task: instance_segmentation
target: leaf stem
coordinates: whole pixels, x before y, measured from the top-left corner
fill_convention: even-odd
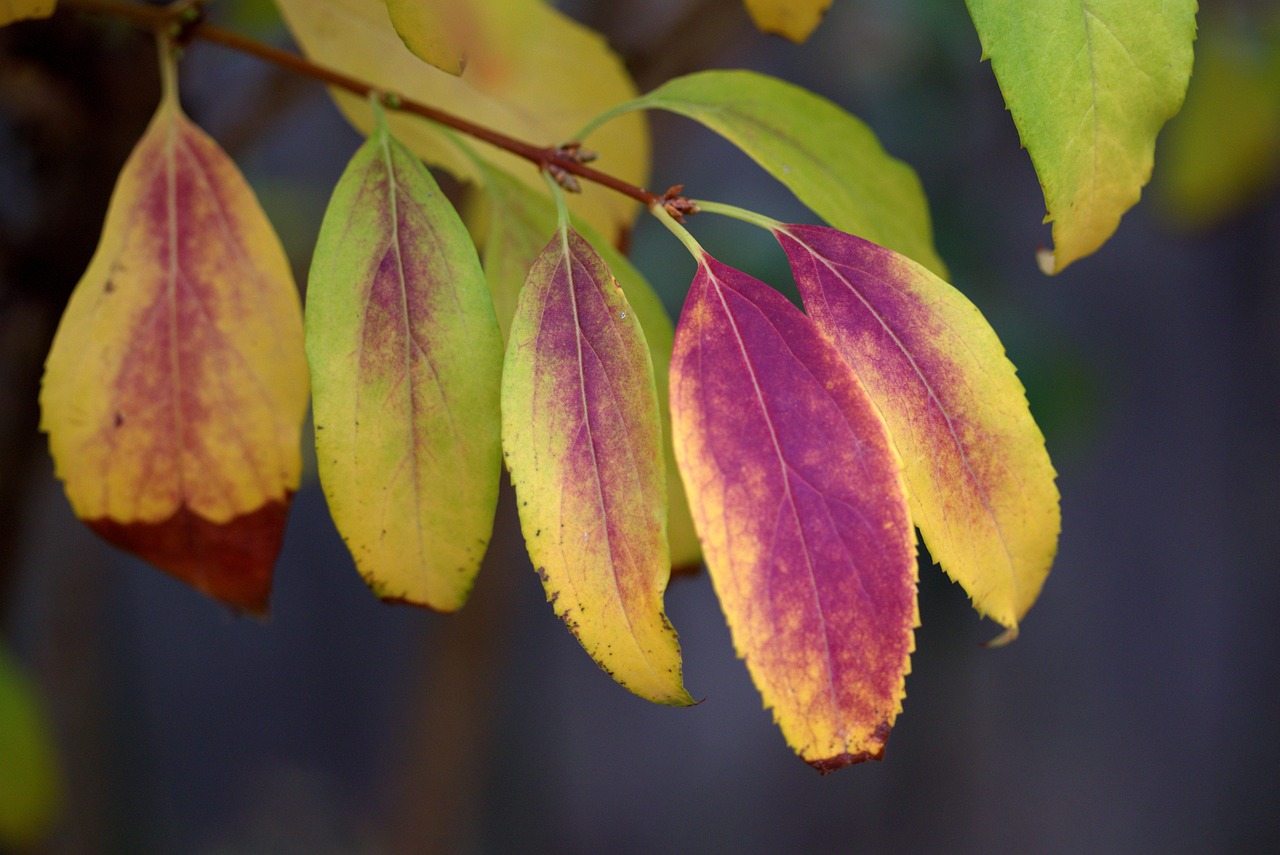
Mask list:
[[[679,223],[665,208],[662,200],[658,200],[649,206],[649,211],[683,244],[699,263],[707,253],[685,227]]]
[[[553,167],[635,199],[648,207],[663,201],[663,197],[608,173],[587,166],[578,159],[570,146],[537,146],[447,112],[379,88],[365,81],[313,62],[300,55],[274,47],[236,32],[207,22],[202,15],[191,15],[202,7],[200,0],[180,0],[159,8],[125,0],[62,0],[60,6],[116,18],[139,28],[157,32],[167,30],[183,39],[202,39],[260,59],[288,71],[364,97],[375,95],[386,108],[416,115],[480,140],[532,162],[545,172]]]
[[[726,204],[702,200],[695,200],[698,210],[730,217],[752,224],[769,231],[774,231],[784,228],[784,224],[777,220],[749,210]]]

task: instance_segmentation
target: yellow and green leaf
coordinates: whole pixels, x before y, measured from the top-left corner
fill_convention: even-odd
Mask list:
[[[744,0],[746,7],[758,29],[763,32],[781,35],[796,43],[803,43],[820,23],[832,0]]]
[[[958,291],[917,263],[859,238],[815,225],[778,225],[775,232],[788,257],[807,312],[856,373],[884,419],[904,463],[912,514],[935,561],[971,595],[976,609],[1010,629],[1009,639],[1038,595],[1055,557],[1060,526],[1059,496],[1042,435],[1031,416],[1023,388],[996,335],[977,308]]]
[[[46,18],[52,14],[56,6],[56,0],[0,0],[0,27],[20,20]]]
[[[1009,109],[1041,182],[1055,247],[1039,254],[1041,269],[1052,274],[1098,249],[1115,231],[1123,214],[1136,203],[1151,174],[1156,136],[1167,120],[1179,111],[1189,82],[1197,0],[1043,0],[1019,5],[1001,0],[967,0],[969,11]],[[895,248],[863,233],[876,243]]]
[[[426,65],[406,47],[390,22],[383,0],[277,0],[288,26],[309,58],[380,87],[522,139],[553,146],[566,142],[589,118],[637,93],[619,58],[600,36],[539,0],[457,0],[448,4],[450,15],[467,15],[463,49],[467,57],[466,73],[459,78]],[[631,117],[594,138],[604,170],[640,186],[647,182],[650,137],[641,117]],[[431,123],[409,115],[391,115],[387,121],[398,139],[430,164],[444,168],[462,180],[482,182],[482,172]],[[572,209],[611,240],[634,221],[637,204],[620,194],[590,189],[571,201]],[[515,156],[482,144],[477,149],[485,159],[540,190],[543,185],[537,171]],[[357,128],[368,133],[375,124],[368,100],[334,90],[336,104]]]
[[[62,803],[62,785],[51,736],[31,682],[5,648],[0,643],[0,850],[35,851],[51,830]]]
[[[351,161],[335,189],[317,241],[307,293],[306,346],[311,369],[318,467],[332,516],[363,577],[379,597],[452,612],[466,601],[492,532],[501,469],[499,395],[503,345],[479,259],[461,220],[420,161],[381,123]]]
[[[622,288],[648,345],[658,396],[666,465],[669,514],[667,531],[672,565],[676,570],[696,568],[701,562],[701,551],[675,461],[671,440],[668,382],[674,327],[660,299],[642,273],[625,257],[583,222],[576,222],[581,234],[598,252]],[[490,169],[484,181],[488,200],[488,224],[483,253],[485,270],[503,331],[508,332],[526,274],[545,245],[545,237],[557,228],[556,208],[546,193],[537,193],[507,174]]]
[[[696,120],[740,148],[829,224],[844,231],[858,234],[913,258],[943,276],[946,268],[934,249],[929,209],[920,181],[911,167],[886,153],[868,126],[830,101],[790,83],[751,71],[705,71],[673,79],[636,100],[620,105],[594,120],[583,136],[620,114],[641,109],[664,109]],[[593,149],[599,138],[592,136]]]
[[[666,538],[666,488],[658,405],[649,353],[633,309],[601,258],[577,232],[563,226],[538,257],[528,275],[514,319],[504,367],[502,390],[503,453],[515,487],[527,549],[556,611],[596,662],[620,684],[640,696],[659,703],[683,705],[693,703],[683,685],[679,643],[662,605],[671,567]]]
[[[300,435],[308,398],[300,303],[287,259],[276,236],[243,177],[217,145],[182,114],[171,78],[161,105],[117,180],[96,254],[71,297],[48,356],[41,395],[42,419],[58,474],[77,515],[106,538],[216,598],[246,611],[264,612],[288,506],[301,472]]]
[[[808,318],[770,287],[703,254],[677,329],[672,366],[672,402],[675,448],[711,576],[738,650],[791,747],[824,774],[854,762],[879,758],[901,705],[917,619],[915,542],[900,464],[879,414],[848,365]]]

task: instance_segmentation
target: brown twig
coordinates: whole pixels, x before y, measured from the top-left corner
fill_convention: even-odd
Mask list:
[[[178,42],[197,39],[222,45],[236,51],[253,56],[286,70],[363,97],[374,95],[389,109],[416,115],[497,147],[527,160],[553,175],[567,189],[573,190],[577,183],[573,176],[592,182],[637,200],[647,207],[657,204],[669,204],[671,200],[610,174],[587,166],[579,143],[573,142],[558,146],[538,146],[379,87],[331,68],[319,65],[300,55],[274,47],[236,32],[207,22],[203,17],[201,0],[182,0],[159,7],[143,5],[129,0],[62,0],[61,6],[111,17],[153,32],[169,30]]]

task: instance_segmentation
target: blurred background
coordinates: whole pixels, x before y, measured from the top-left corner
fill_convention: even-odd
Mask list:
[[[998,632],[926,558],[920,572],[920,627],[904,707],[883,760],[821,778],[789,751],[736,657],[706,574],[673,581],[666,603],[684,649],[687,687],[704,703],[686,710],[652,706],[614,685],[555,618],[525,557],[509,490],[472,604],[452,618],[378,603],[363,585],[330,521],[313,474],[296,497],[267,622],[246,620],[99,541],[73,518],[36,427],[39,369],[66,298],[92,254],[114,178],[158,101],[154,48],[147,35],[70,11],[0,30],[0,637],[13,658],[0,677],[31,687],[55,752],[63,797],[51,833],[29,851],[57,853],[553,853],[1280,852],[1280,193],[1280,14],[1275,3],[1217,2],[1204,11],[1189,105],[1159,141],[1155,179],[1105,248],[1054,279],[1039,274],[1033,253],[1050,239],[1039,186],[960,0],[839,0],[803,47],[757,33],[737,0],[577,0],[562,8],[606,34],[644,88],[699,67],[748,67],[783,77],[829,97],[870,124],[889,151],[919,170],[953,281],[990,319],[1019,369],[1059,474],[1064,526],[1058,562],[1017,643],[998,650],[979,646]],[[319,87],[213,45],[194,44],[180,69],[185,107],[242,167],[287,246],[301,282],[332,185],[360,141]],[[675,116],[654,115],[654,189],[685,182],[688,192],[799,222],[813,219],[784,189],[708,131]],[[781,251],[748,228],[708,217],[690,226],[711,253],[778,285],[789,281]],[[634,257],[675,313],[694,270],[684,249],[644,217],[633,236]],[[220,0],[214,19],[280,45],[289,39],[265,0]]]

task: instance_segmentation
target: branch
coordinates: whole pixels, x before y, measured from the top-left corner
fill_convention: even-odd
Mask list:
[[[574,191],[576,183],[564,176],[577,176],[637,200],[647,207],[664,204],[674,214],[692,212],[686,207],[679,210],[677,194],[656,194],[610,174],[584,165],[590,158],[575,142],[559,146],[537,146],[447,112],[382,89],[367,82],[313,62],[300,55],[274,47],[231,30],[205,22],[202,0],[179,0],[164,6],[149,6],[127,0],[62,0],[61,6],[114,18],[151,32],[168,30],[178,41],[202,39],[260,59],[286,70],[363,97],[375,94],[387,109],[414,114],[490,144],[527,160],[553,175],[562,186]]]

